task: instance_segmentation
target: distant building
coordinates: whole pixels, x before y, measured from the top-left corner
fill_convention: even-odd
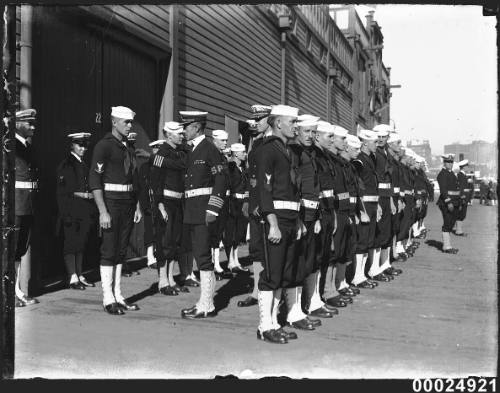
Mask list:
[[[475,168],[476,171],[480,171],[481,176],[492,176],[496,177],[497,169],[497,146],[496,142],[489,143],[485,141],[477,140],[467,144],[455,143],[444,146],[444,153],[447,154],[453,153],[457,161],[459,160],[468,159],[471,166]]]
[[[411,140],[407,142],[407,147],[411,148],[414,152],[421,156],[425,158],[426,162],[430,165],[432,161],[431,147],[430,146],[429,140],[420,140],[414,139],[416,140]]]

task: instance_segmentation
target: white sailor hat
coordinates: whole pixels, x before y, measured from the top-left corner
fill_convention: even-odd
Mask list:
[[[209,112],[195,111],[179,111],[180,116],[182,121],[184,125],[187,125],[194,122],[201,122],[206,121],[208,113]]]
[[[254,119],[261,119],[261,118],[269,116],[270,113],[272,108],[271,106],[255,104],[251,106],[251,118]]]
[[[169,122],[165,122],[164,125],[163,130],[167,132],[170,132],[178,134],[184,131],[184,128],[182,124],[174,121],[167,121]]]
[[[397,142],[402,140],[400,135],[396,132],[391,132],[387,141],[387,143],[392,143]]]
[[[421,163],[425,162],[425,158],[417,154],[416,155],[415,159],[417,163]]]
[[[373,131],[364,129],[362,129],[358,131],[358,138],[363,140],[364,141],[373,141],[377,140],[377,133]]]
[[[314,127],[318,125],[318,121],[320,120],[320,117],[315,116],[308,114],[304,114],[297,117],[297,125],[301,127]]]
[[[347,137],[349,131],[342,127],[337,125],[333,125],[333,133],[337,136],[343,137]]]
[[[409,157],[413,159],[415,159],[416,155],[414,151],[410,148],[408,148],[408,147],[404,149],[404,152],[405,156]]]
[[[451,163],[455,161],[454,160],[455,154],[451,153],[450,154],[442,155],[441,157],[443,158],[443,162],[447,163]]]
[[[346,139],[347,144],[352,147],[355,148],[360,148],[362,143],[361,142],[359,138],[351,134],[347,134]]]
[[[233,143],[230,147],[231,151],[234,152],[244,152],[246,151],[245,146],[244,144],[238,143]]]
[[[333,133],[334,132],[333,125],[328,122],[319,120],[318,123],[316,131],[321,132],[329,133]]]
[[[373,131],[377,133],[378,136],[387,136],[391,132],[391,128],[390,125],[384,124],[379,124],[373,128]]]
[[[81,132],[77,133],[71,133],[66,136],[71,139],[72,142],[80,141],[89,139],[91,135],[91,133],[84,132]]]
[[[35,109],[29,108],[31,109],[27,109],[21,110],[16,112],[16,121],[21,122],[28,122],[35,121],[36,119],[37,112]]]
[[[320,117],[315,116],[308,114],[301,114],[303,115],[299,115],[297,119],[298,122],[307,121],[311,121],[318,122],[320,119]]]
[[[155,147],[157,148],[161,146],[162,144],[166,142],[166,140],[162,139],[158,139],[160,140],[151,141],[153,142],[149,143],[149,146],[155,148]]]
[[[212,137],[215,138],[223,140],[227,140],[228,138],[228,133],[224,130],[217,129],[212,131]]]
[[[135,112],[134,112],[129,108],[122,106],[111,107],[111,116],[123,119],[129,120],[133,120],[136,114]]]
[[[280,104],[276,105],[274,105],[271,110],[270,115],[285,116],[296,118],[298,117],[298,108]]]
[[[458,162],[458,165],[461,167],[468,165],[469,161],[468,159],[464,159],[464,160]]]

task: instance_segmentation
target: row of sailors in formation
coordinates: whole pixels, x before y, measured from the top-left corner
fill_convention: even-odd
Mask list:
[[[145,242],[148,246],[148,261],[156,265],[159,276],[159,291],[168,296],[186,290],[190,277],[178,284],[173,280],[172,265],[184,255],[193,255],[200,273],[200,298],[194,306],[181,311],[182,318],[199,319],[216,316],[214,301],[216,272],[223,272],[215,254],[223,237],[232,267],[239,273],[248,270],[237,263],[237,248],[245,239],[248,224],[250,258],[253,266],[254,292],[237,306],[259,305],[258,339],[282,344],[298,336],[295,332],[283,328],[277,321],[278,307],[283,295],[287,306],[287,326],[297,329],[313,330],[322,324],[320,318],[331,318],[350,303],[360,289],[373,289],[381,282],[388,282],[403,272],[391,263],[404,261],[413,254],[418,245],[413,239],[425,233],[423,222],[428,201],[434,194],[424,171],[425,161],[411,150],[402,148],[400,136],[387,125],[378,125],[372,130],[361,130],[356,138],[343,128],[323,121],[312,115],[299,115],[297,108],[281,105],[270,106],[254,105],[249,125],[253,133],[245,166],[245,145],[231,145],[231,161],[222,154],[228,134],[222,130],[212,133],[213,141],[205,137],[207,112],[180,111],[181,122],[167,122],[164,128],[165,142],[153,141],[154,152],[147,165],[138,166],[138,158],[127,141],[135,114],[127,107],[113,107],[111,112],[112,128],[95,146],[88,172],[82,157],[90,135],[85,133],[71,134],[72,151],[58,168],[58,189],[59,221],[64,229],[64,251],[66,264],[72,273],[71,283],[77,287],[88,284],[81,274],[81,262],[92,220],[98,219],[102,237],[100,267],[104,310],[114,316],[139,309],[138,305],[128,303],[121,292],[121,275],[132,224],[145,218]]]

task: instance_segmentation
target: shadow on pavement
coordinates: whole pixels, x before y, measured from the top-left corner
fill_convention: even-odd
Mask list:
[[[432,239],[425,241],[425,244],[431,247],[433,247],[441,251],[442,251],[443,244],[441,241],[437,241]]]
[[[158,282],[155,282],[148,288],[134,295],[133,295],[126,299],[127,302],[134,303],[139,301],[147,297],[155,295],[158,291]]]
[[[218,312],[222,310],[227,307],[231,298],[243,294],[248,293],[252,290],[253,284],[253,277],[249,274],[238,274],[231,278],[227,283],[217,290],[214,300],[215,310]]]

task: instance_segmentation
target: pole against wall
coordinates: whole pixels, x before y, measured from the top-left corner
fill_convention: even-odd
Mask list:
[[[14,284],[15,280],[14,267],[14,257],[15,247],[14,240],[15,218],[15,150],[16,74],[16,11],[15,6],[1,6],[2,19],[0,23],[0,33],[3,51],[2,61],[1,59],[3,84],[6,88],[2,89],[0,109],[0,115],[4,120],[0,126],[0,139],[2,143],[0,147],[0,161],[2,176],[0,198],[0,212],[2,232],[0,238],[1,273],[0,288],[0,302],[1,306],[0,315],[1,326],[0,331],[1,336],[0,341],[0,366],[2,378],[13,378],[14,372]]]

